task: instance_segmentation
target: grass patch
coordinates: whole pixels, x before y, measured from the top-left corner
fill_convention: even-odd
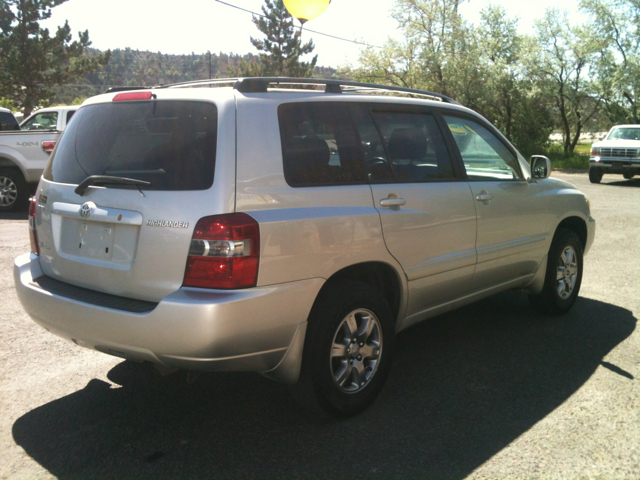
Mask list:
[[[537,152],[539,154],[545,155],[551,160],[552,168],[557,169],[573,169],[588,170],[589,164],[589,154],[591,143],[585,144],[578,144],[575,149],[574,154],[568,158],[564,156],[562,144],[556,143],[551,143],[547,149],[541,153]],[[524,158],[530,158],[530,156]]]
[[[555,160],[552,160],[552,168],[559,169],[571,169],[588,170],[589,164],[589,155],[575,155],[569,158],[563,158]]]
[[[589,143],[584,143],[580,144],[580,143],[576,145],[574,152],[575,153],[581,155],[589,155],[591,146],[593,144]]]

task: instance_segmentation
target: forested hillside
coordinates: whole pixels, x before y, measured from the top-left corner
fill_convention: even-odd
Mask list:
[[[236,70],[241,60],[249,61],[257,59],[256,55],[249,54],[243,55],[222,53],[178,55],[173,55],[128,49],[112,51],[108,64],[70,85],[65,85],[56,88],[56,94],[53,104],[67,104],[78,103],[85,98],[102,92],[111,86],[141,86],[165,84],[209,78],[223,78],[237,76]],[[322,78],[331,78],[336,72],[335,68],[315,66],[314,76]],[[90,55],[99,55],[99,50],[89,50]]]

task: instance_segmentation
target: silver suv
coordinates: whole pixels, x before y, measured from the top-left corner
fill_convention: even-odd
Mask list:
[[[209,81],[127,91],[114,91],[86,100],[58,143],[32,202],[29,216],[32,251],[15,259],[15,284],[24,309],[45,329],[78,345],[116,356],[182,369],[220,371],[254,371],[291,385],[295,397],[308,409],[324,414],[348,416],[364,409],[378,395],[390,367],[395,333],[421,321],[507,289],[524,289],[535,307],[551,315],[567,312],[578,298],[584,258],[593,241],[595,229],[587,198],[571,184],[549,178],[550,166],[546,157],[533,157],[531,167],[501,133],[479,115],[444,96],[428,92],[334,80],[259,78]]]

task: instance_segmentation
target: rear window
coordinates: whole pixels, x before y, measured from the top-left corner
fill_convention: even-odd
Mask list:
[[[13,114],[6,112],[0,112],[0,131],[13,131],[20,130],[19,124],[17,122]]]
[[[174,101],[148,101],[142,102],[118,102],[86,106],[78,110],[62,137],[44,174],[45,179],[59,183],[78,184],[91,175],[108,175],[143,180],[152,183],[144,190],[200,190],[209,188],[213,184],[216,150],[217,110],[214,104],[202,102]]]

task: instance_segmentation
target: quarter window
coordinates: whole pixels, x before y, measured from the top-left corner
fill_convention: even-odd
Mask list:
[[[516,157],[498,138],[477,122],[464,118],[446,116],[444,117],[459,150],[469,179],[484,180],[508,180],[521,178]]]

